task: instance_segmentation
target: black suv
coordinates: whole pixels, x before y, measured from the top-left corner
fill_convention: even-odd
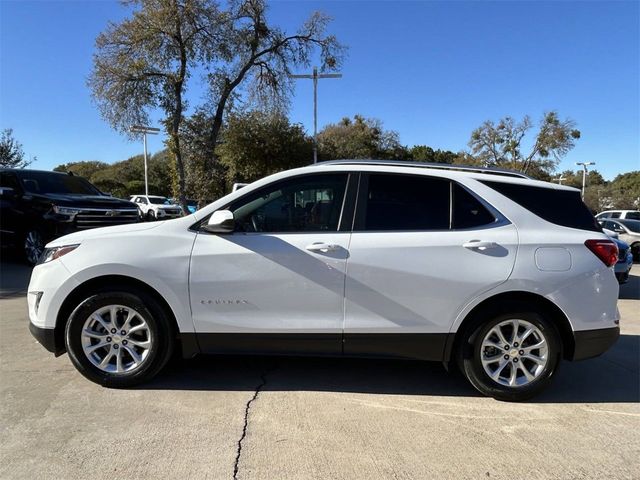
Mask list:
[[[52,239],[77,230],[106,226],[134,223],[139,221],[138,209],[133,203],[104,194],[84,178],[68,173],[46,171],[11,169],[0,169],[0,237],[2,246],[16,246],[21,249],[28,263],[35,264],[43,251],[45,244]]]

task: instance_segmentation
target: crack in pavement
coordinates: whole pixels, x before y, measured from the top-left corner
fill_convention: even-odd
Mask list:
[[[260,374],[261,382],[256,388],[253,396],[247,403],[245,407],[244,419],[244,423],[241,436],[237,443],[237,447],[236,456],[234,464],[233,476],[233,480],[237,480],[237,477],[239,469],[239,464],[242,451],[242,443],[247,434],[249,414],[251,406],[267,383],[266,376],[276,368],[274,367]]]

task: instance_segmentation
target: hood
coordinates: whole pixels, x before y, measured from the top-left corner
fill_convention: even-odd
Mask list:
[[[54,205],[77,208],[108,208],[112,209],[117,208],[138,208],[133,202],[104,195],[61,194],[53,194],[39,195],[33,194],[33,196],[51,201]]]
[[[101,237],[124,234],[157,228],[165,223],[163,220],[159,222],[153,222],[137,223],[88,229],[76,232],[57,238],[46,245],[46,248],[49,248],[58,246],[82,243],[84,240]]]

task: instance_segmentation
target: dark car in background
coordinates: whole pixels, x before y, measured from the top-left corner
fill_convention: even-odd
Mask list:
[[[630,271],[633,265],[633,257],[630,246],[627,243],[616,238],[611,239],[617,244],[619,253],[617,262],[614,267],[614,271],[617,279],[620,284],[626,283],[629,278]]]
[[[135,204],[125,200],[114,198],[102,192],[85,179],[70,173],[16,169],[0,169],[0,239],[3,247],[12,246],[17,247],[28,263],[35,264],[48,241],[74,231],[98,227],[134,223],[139,221],[138,209]]]

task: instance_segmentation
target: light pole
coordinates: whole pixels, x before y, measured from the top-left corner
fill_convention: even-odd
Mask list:
[[[332,74],[319,74],[317,67],[313,67],[313,74],[304,74],[298,75],[290,74],[288,78],[299,79],[313,79],[314,97],[314,130],[313,161],[314,164],[317,163],[317,85],[318,79],[327,78],[342,78],[342,74],[338,73]]]
[[[558,176],[558,177],[553,180],[557,180],[559,185],[562,185],[562,183],[565,179],[566,181],[566,177],[565,177],[561,175]]]
[[[586,183],[586,177],[588,172],[588,168],[587,167],[591,165],[595,165],[595,162],[576,162],[576,165],[581,166],[583,167],[582,196],[583,201],[584,199]]]
[[[129,128],[130,132],[135,133],[142,133],[143,137],[144,159],[144,174],[145,192],[145,196],[148,196],[148,179],[147,156],[147,134],[158,134],[161,129],[144,126],[134,125]]]

